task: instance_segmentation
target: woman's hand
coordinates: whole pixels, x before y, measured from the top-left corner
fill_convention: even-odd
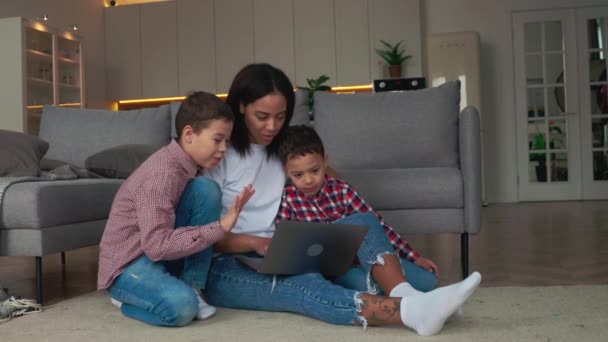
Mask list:
[[[254,250],[258,255],[263,256],[267,253],[268,247],[272,239],[272,238],[263,237],[259,237],[255,236],[256,237],[252,237],[251,244],[252,250]]]
[[[225,232],[230,232],[236,223],[239,215],[242,209],[255,192],[255,191],[250,183],[249,185],[245,186],[239,195],[237,195],[233,201],[231,208],[228,211],[219,221],[222,228]]]
[[[421,267],[430,272],[436,273],[435,274],[435,276],[439,277],[438,268],[434,262],[429,259],[422,257],[418,257],[413,263]]]

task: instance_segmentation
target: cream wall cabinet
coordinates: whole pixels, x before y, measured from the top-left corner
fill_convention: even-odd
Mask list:
[[[254,42],[252,1],[232,0],[214,1],[215,12],[216,58],[217,82],[217,88],[219,92],[227,92],[232,80],[238,71],[245,65],[254,61]]]
[[[141,46],[142,43],[140,31],[140,10],[139,6],[120,6],[105,11],[105,38],[106,94],[109,99],[118,99],[141,98],[143,95],[142,89]]]
[[[107,68],[108,96],[110,100],[187,95],[190,90],[204,90],[219,93],[227,92],[233,77],[245,65],[254,62],[268,62],[284,70],[295,85],[306,85],[306,78],[315,78],[323,74],[330,76],[330,85],[351,85],[370,84],[374,79],[387,77],[386,66],[374,52],[380,45],[380,38],[394,43],[403,40],[408,53],[413,56],[405,66],[404,76],[413,77],[422,76],[420,28],[420,0],[175,0],[177,1],[106,8],[106,28]]]
[[[194,90],[205,90],[211,92],[217,92],[216,79],[216,70],[214,20],[213,0],[179,0],[177,4],[177,22],[178,66],[178,79],[179,89],[178,94],[164,94],[168,95],[185,95]]]
[[[255,61],[269,63],[283,70],[291,80],[295,80],[295,65],[294,34],[293,5],[292,1],[278,0],[257,0],[253,2],[254,24],[254,39],[255,45],[254,49]]]
[[[177,11],[175,2],[159,2],[157,3],[151,3],[145,6],[141,6],[141,52],[142,84],[142,92],[145,97],[159,97],[178,94],[178,60],[177,37]]]
[[[3,48],[0,52],[0,75],[0,101],[3,107],[0,117],[0,129],[37,134],[43,105],[55,105],[77,107],[84,107],[84,79],[82,51],[82,37],[72,33],[59,30],[24,18],[15,17],[0,19],[0,39],[3,43]]]

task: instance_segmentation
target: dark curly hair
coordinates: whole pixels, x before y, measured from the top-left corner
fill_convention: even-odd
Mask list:
[[[291,158],[295,156],[303,156],[309,154],[317,153],[322,156],[325,155],[323,143],[316,131],[311,127],[304,125],[297,125],[288,127],[279,147],[279,157],[282,163],[284,164]]]

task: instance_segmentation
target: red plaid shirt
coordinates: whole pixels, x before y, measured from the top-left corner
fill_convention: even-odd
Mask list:
[[[307,195],[300,191],[292,184],[287,184],[283,191],[281,204],[277,216],[276,221],[287,221],[332,222],[353,214],[371,212],[378,218],[395,250],[402,257],[413,263],[420,255],[388,225],[384,221],[381,216],[374,211],[352,187],[343,181],[326,175],[325,182],[319,193],[314,197]]]

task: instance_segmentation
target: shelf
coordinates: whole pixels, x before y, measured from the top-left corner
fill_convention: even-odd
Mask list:
[[[80,86],[74,85],[63,83],[58,83],[58,85],[62,88],[66,89],[70,89],[79,90],[80,88]]]
[[[27,53],[30,55],[39,57],[43,59],[52,60],[52,55],[41,51],[30,49],[26,49]]]
[[[67,58],[63,57],[57,57],[58,61],[65,64],[78,65],[81,63],[77,60]]]
[[[49,80],[46,80],[32,77],[28,77],[28,82],[30,82],[38,85],[49,86],[53,87],[53,82]]]
[[[7,77],[0,77],[0,85],[7,89],[23,83],[23,96],[3,96],[3,106],[10,108],[8,112],[0,116],[0,126],[32,134],[37,134],[40,123],[41,114],[47,105],[74,108],[80,107],[85,103],[82,97],[84,93],[83,74],[82,45],[80,36],[74,33],[64,31],[48,26],[44,23],[37,22],[22,18],[18,21],[13,18],[1,18],[0,22],[3,28],[0,34],[1,38],[12,37],[3,41],[7,46],[0,50],[0,61],[13,64],[5,66],[5,70],[14,69],[15,73]],[[14,58],[15,51],[19,51],[19,59]]]

